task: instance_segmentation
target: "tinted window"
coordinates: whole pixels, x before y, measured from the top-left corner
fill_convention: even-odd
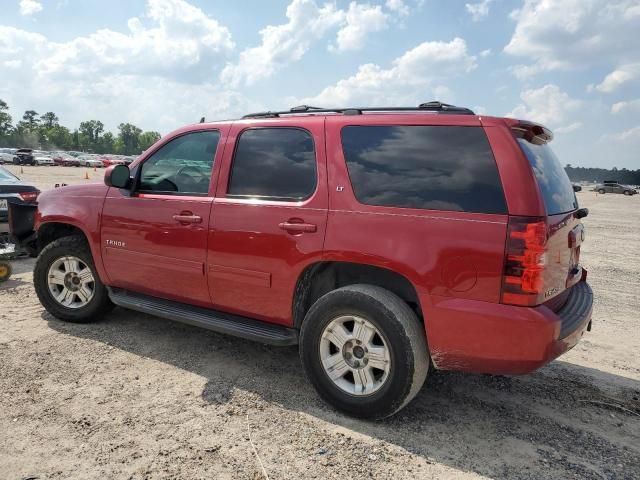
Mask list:
[[[484,131],[476,127],[428,126],[349,126],[342,129],[342,142],[349,173],[356,197],[361,203],[384,206],[491,213],[506,213],[506,207],[503,192],[495,161]]]
[[[283,128],[246,129],[241,135],[238,141],[234,158],[228,192],[229,196],[258,197],[287,200],[297,200],[308,198],[316,189],[316,161],[313,140],[309,133],[301,129]]]
[[[139,189],[143,191],[148,191],[169,193],[204,194],[208,192],[214,157],[220,135],[218,131],[202,131],[183,135],[171,141],[162,147],[143,163],[141,169]]]
[[[574,190],[566,172],[548,144],[535,145],[519,137],[518,141],[522,149],[525,153],[532,167],[544,199],[547,214],[552,215],[571,211],[577,208],[577,202]]]

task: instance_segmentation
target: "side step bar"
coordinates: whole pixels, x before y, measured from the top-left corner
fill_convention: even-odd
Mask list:
[[[281,346],[298,345],[298,334],[297,330],[252,319],[158,298],[131,292],[124,289],[108,288],[110,299],[118,306],[214,331],[270,345]]]

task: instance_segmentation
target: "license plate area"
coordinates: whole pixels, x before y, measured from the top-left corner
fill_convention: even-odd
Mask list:
[[[8,203],[6,199],[0,199],[0,209],[3,210],[7,210],[8,208]]]

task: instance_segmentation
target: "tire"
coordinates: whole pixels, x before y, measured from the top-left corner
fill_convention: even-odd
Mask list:
[[[625,190],[624,193],[624,195],[629,196],[631,196],[631,192],[629,190]]]
[[[428,348],[423,326],[408,305],[396,295],[381,287],[363,284],[357,284],[344,287],[328,293],[315,302],[305,317],[300,334],[300,355],[305,374],[323,399],[337,409],[355,417],[379,419],[393,415],[409,403],[418,393],[426,378],[429,366]],[[382,370],[368,369],[370,378],[374,379],[373,384],[367,382],[367,388],[371,385],[371,393],[349,393],[344,389],[350,385],[349,378],[353,379],[354,390],[360,388],[353,375],[362,369],[345,370],[345,376],[334,382],[323,364],[324,355],[327,343],[326,335],[331,324],[355,316],[354,328],[350,333],[355,338],[356,321],[375,327],[380,336],[374,336],[365,355],[371,354],[375,339],[386,348],[388,356],[384,363],[388,365],[388,371],[381,374]],[[341,353],[354,341],[350,339],[340,351],[330,340],[329,355],[350,355]],[[356,361],[356,352],[354,348],[350,362]],[[366,356],[361,361],[368,366]]]
[[[606,193],[604,189],[600,189],[599,188],[598,193],[603,194],[605,194]]]
[[[12,273],[12,268],[10,263],[2,261],[0,261],[0,283],[7,281],[10,277]]]
[[[101,281],[96,271],[90,249],[84,237],[79,235],[61,237],[52,242],[41,251],[36,261],[34,272],[34,285],[38,298],[47,311],[55,317],[61,320],[77,323],[85,323],[98,320],[113,309],[114,305],[109,299],[107,290]],[[89,270],[92,276],[92,282],[86,286],[91,289],[92,294],[88,300],[83,303],[80,295],[71,294],[73,302],[69,302],[69,305],[64,305],[56,299],[49,283],[49,273],[64,257],[77,259],[82,271],[86,273],[85,268]]]

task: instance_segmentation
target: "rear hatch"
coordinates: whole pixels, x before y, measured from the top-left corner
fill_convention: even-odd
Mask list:
[[[547,215],[543,217],[511,217],[507,242],[507,261],[503,286],[503,302],[524,305],[537,305],[543,303],[555,311],[561,308],[568,297],[569,289],[583,278],[583,271],[580,265],[580,246],[584,239],[584,227],[579,219],[587,215],[587,209],[579,209],[573,187],[562,165],[549,145],[553,137],[550,131],[538,125],[524,124],[513,129],[518,143],[530,164],[543,199]]]

